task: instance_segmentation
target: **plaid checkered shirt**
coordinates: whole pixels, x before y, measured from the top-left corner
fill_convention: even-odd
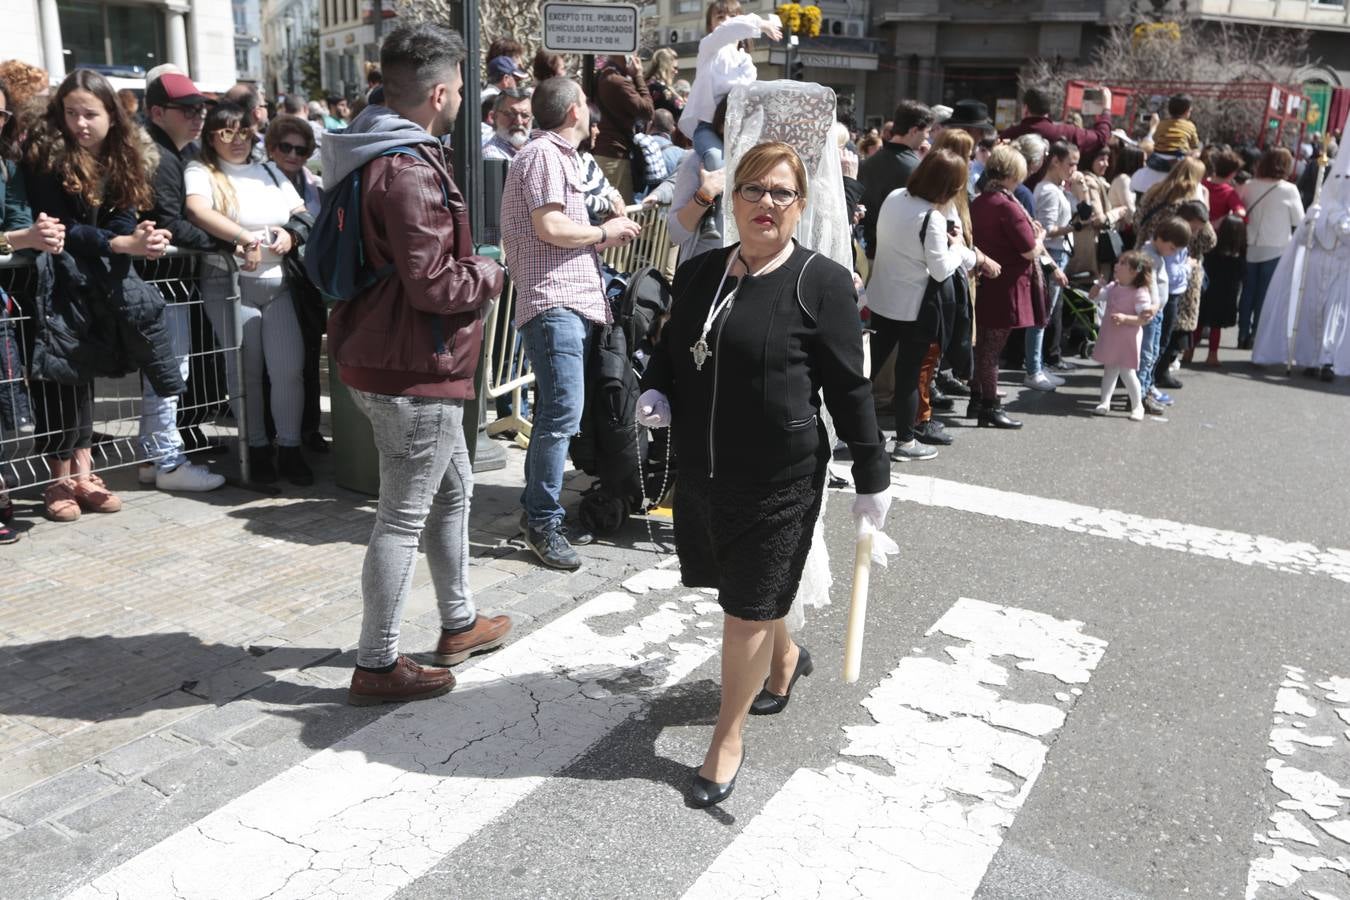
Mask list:
[[[516,154],[509,169],[502,202],[502,236],[506,257],[517,292],[515,323],[518,328],[539,314],[553,308],[570,308],[591,321],[603,324],[611,322],[610,309],[604,298],[598,255],[592,247],[565,249],[545,242],[536,235],[532,219],[533,210],[552,204],[560,204],[568,218],[580,225],[589,225],[578,151],[555,132],[535,130],[529,143]]]

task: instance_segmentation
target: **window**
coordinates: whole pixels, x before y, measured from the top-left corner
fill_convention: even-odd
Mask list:
[[[702,8],[701,0],[676,0],[676,14],[686,14],[699,12]]]
[[[236,46],[235,51],[236,65],[236,70],[239,76],[242,76],[250,71],[249,51],[247,47]]]
[[[113,5],[75,0],[57,4],[67,71],[82,65],[140,66],[147,69],[166,61],[165,25],[162,7]]]

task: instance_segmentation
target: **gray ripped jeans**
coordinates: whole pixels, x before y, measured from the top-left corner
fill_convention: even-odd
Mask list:
[[[419,543],[421,537],[444,629],[457,630],[471,626],[477,617],[468,582],[469,541],[468,525],[473,479],[463,428],[463,403],[457,400],[396,396],[353,391],[357,403],[371,422],[380,459],[380,490],[376,521],[363,563],[362,586],[364,612],[356,664],[372,669],[396,662],[402,612],[412,587]]]

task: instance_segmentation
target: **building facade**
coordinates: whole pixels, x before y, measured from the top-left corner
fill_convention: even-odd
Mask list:
[[[266,0],[262,12],[262,46],[264,81],[272,96],[303,92],[302,55],[310,42],[320,40],[320,0]]]
[[[377,18],[374,0],[318,0],[319,10],[322,83],[326,92],[332,95],[353,98],[366,90],[365,63],[379,61],[378,39],[375,24]],[[395,23],[394,0],[384,0],[380,4],[381,32],[387,32]]]
[[[262,21],[260,0],[231,0],[232,14],[234,26],[234,52],[238,80],[255,84],[261,83],[263,76],[262,43]]]
[[[60,0],[0,0],[0,16],[6,24],[0,35],[0,58],[17,58],[45,69],[56,84],[70,71],[81,66],[104,66],[131,73],[165,63],[177,64],[206,90],[225,90],[235,83],[234,23],[230,6],[223,0]]]
[[[1106,25],[1137,20],[1140,5],[1151,16],[1215,23],[1307,29],[1311,34],[1309,52],[1322,62],[1298,74],[1301,78],[1333,85],[1350,84],[1350,11],[1345,0],[1152,0],[1141,5],[1124,0],[1025,0],[1017,5],[978,0],[874,0],[870,32],[882,42],[881,64],[869,82],[869,92],[881,98],[909,97],[949,105],[966,98],[980,99],[1002,123],[1018,117],[1018,72],[1029,58],[1060,59],[1067,63],[1086,61]],[[875,123],[891,115],[884,107],[868,111],[867,119]]]

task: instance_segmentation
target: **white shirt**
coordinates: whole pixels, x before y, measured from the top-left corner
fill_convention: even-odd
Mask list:
[[[1275,182],[1265,178],[1254,178],[1237,189],[1248,212],[1248,244],[1247,261],[1262,262],[1280,257],[1304,214],[1301,198],[1295,185],[1286,181]]]
[[[903,188],[889,194],[879,211],[877,223],[877,250],[867,288],[868,306],[875,312],[889,319],[908,322],[916,320],[929,278],[943,282],[968,263],[973,266],[974,254],[961,240],[948,244],[947,215],[957,218],[953,209],[936,209],[931,202],[912,196]],[[929,212],[933,212],[924,241],[920,242],[923,220]]]
[[[241,228],[255,235],[263,243],[259,267],[253,272],[239,271],[242,277],[277,279],[282,277],[281,257],[266,248],[274,239],[270,231],[285,225],[293,211],[304,206],[304,202],[288,179],[269,164],[251,163],[236,165],[222,160],[220,166],[235,191],[237,205],[234,211],[217,209],[214,202],[211,173],[204,163],[195,160],[186,167],[184,178],[186,196],[202,196],[212,203],[212,208],[224,213],[239,224]]]
[[[1073,203],[1063,188],[1046,180],[1041,180],[1034,190],[1035,219],[1044,226],[1047,232],[1060,229],[1068,225],[1072,219]],[[1063,251],[1068,249],[1068,235],[1061,235],[1056,237],[1047,237],[1044,242],[1047,250]]]
[[[753,39],[761,34],[761,26],[765,20],[755,14],[746,14],[729,18],[700,41],[695,78],[686,105],[679,118],[678,127],[691,140],[700,122],[712,123],[718,103],[735,87],[754,83],[757,79],[757,70],[751,56],[737,45],[740,41]]]

